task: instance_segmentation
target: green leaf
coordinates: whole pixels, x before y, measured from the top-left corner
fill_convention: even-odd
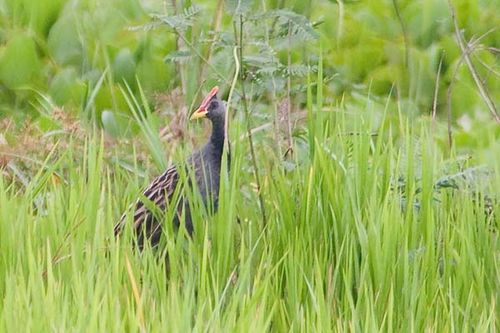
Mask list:
[[[81,65],[83,53],[83,47],[80,40],[81,40],[77,30],[75,17],[71,14],[65,14],[59,18],[59,19],[50,30],[47,42],[48,44],[48,49],[52,57],[60,64],[71,64],[77,66]]]
[[[311,39],[315,40],[319,38],[319,34],[313,27],[310,21],[304,16],[289,10],[283,9],[279,9],[277,10],[272,10],[267,12],[266,16],[270,18],[277,18],[282,26],[282,30],[281,35],[288,35],[289,33],[288,29],[290,28],[291,36],[301,36],[304,40]]]
[[[120,50],[120,51],[116,56],[113,63],[112,67],[113,77],[116,82],[120,83],[126,81],[130,86],[135,80],[136,69],[136,65],[134,57],[132,53],[128,48],[125,48]]]
[[[165,62],[182,63],[184,63],[190,60],[192,56],[191,52],[190,52],[186,50],[181,50],[177,51],[174,51],[169,53],[164,59]]]
[[[104,130],[109,134],[114,137],[119,137],[121,133],[119,124],[118,123],[114,114],[113,111],[108,110],[104,110],[101,115],[101,119]]]
[[[0,61],[0,81],[11,89],[15,89],[20,88],[25,85],[32,84],[41,78],[41,63],[36,48],[35,41],[30,37],[22,33],[18,33],[13,35],[13,36],[1,50]]]
[[[185,30],[193,25],[195,16],[201,12],[201,7],[195,5],[185,8],[184,13],[176,15],[152,15],[153,18],[160,21],[164,23],[173,29],[178,30]]]
[[[76,104],[81,103],[83,96],[85,92],[85,85],[78,77],[77,73],[75,69],[71,67],[62,70],[54,76],[50,84],[49,93],[55,103],[61,106],[69,102]]]

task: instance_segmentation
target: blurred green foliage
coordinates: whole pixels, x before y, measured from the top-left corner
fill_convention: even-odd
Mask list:
[[[0,296],[0,331],[47,330],[128,331],[233,331],[254,325],[254,331],[392,331],[494,331],[496,315],[497,246],[500,131],[480,95],[458,47],[447,0],[183,0],[0,0]],[[244,118],[240,103],[231,103],[232,172],[221,193],[219,212],[189,244],[166,237],[172,268],[169,278],[152,250],[136,257],[128,246],[111,241],[113,224],[152,176],[164,170],[168,161],[181,161],[190,146],[182,116],[212,84],[219,84],[225,93],[235,71],[234,48],[241,35],[244,46],[242,68],[251,117]],[[474,45],[470,57],[497,107],[500,100],[500,13],[498,0],[452,0],[465,40]],[[289,159],[283,159],[283,112],[292,104],[294,150]],[[253,132],[262,187],[258,188],[248,161],[247,125]],[[437,90],[437,114],[445,119],[450,105],[454,144],[450,150],[447,122],[429,120]],[[261,207],[268,211],[270,224],[259,223]],[[102,126],[105,132],[88,130],[87,124]],[[240,99],[242,85],[239,81],[233,99]],[[134,288],[134,271],[141,290]],[[258,197],[262,193],[265,201],[260,207]]]
[[[442,60],[437,102],[439,114],[446,111],[447,89],[459,64],[461,53],[457,45],[447,0],[402,1],[331,1],[321,0],[225,1],[220,21],[214,24],[219,1],[79,0],[2,0],[0,6],[0,115],[38,115],[37,102],[43,96],[73,112],[88,112],[87,119],[99,119],[103,110],[120,113],[128,111],[119,87],[125,82],[136,92],[138,81],[153,104],[154,93],[167,93],[176,87],[182,87],[183,103],[188,106],[203,82],[227,84],[234,70],[232,51],[235,39],[233,23],[237,23],[240,15],[244,20],[246,56],[244,65],[254,86],[253,95],[282,99],[287,76],[292,76],[294,93],[305,93],[305,73],[315,70],[319,53],[323,53],[326,102],[349,101],[359,94],[381,96],[389,95],[408,106],[407,113],[428,114],[432,107],[439,65]],[[497,105],[500,99],[499,63],[500,33],[500,16],[497,1],[454,0],[453,4],[466,40],[479,39],[471,58]],[[451,96],[452,111],[455,118],[467,114],[473,117],[488,113],[466,66],[462,64],[457,73]],[[287,23],[296,38],[292,39],[286,29]],[[206,64],[200,57],[205,57],[211,64]],[[289,52],[291,63],[287,64]]]

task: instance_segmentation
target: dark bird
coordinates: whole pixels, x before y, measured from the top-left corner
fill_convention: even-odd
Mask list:
[[[211,212],[216,212],[218,205],[221,165],[225,136],[225,107],[223,103],[217,96],[219,88],[215,86],[204,99],[199,107],[192,115],[190,119],[208,118],[212,124],[212,132],[209,140],[201,149],[196,151],[187,159],[186,168],[187,178],[195,181],[205,207]],[[157,177],[153,181],[145,190],[142,197],[135,203],[135,209],[133,217],[133,227],[137,240],[138,248],[143,249],[145,239],[150,241],[152,246],[158,245],[162,231],[163,213],[171,207],[177,210],[172,222],[178,227],[183,221],[189,234],[193,233],[193,226],[189,203],[180,195],[176,208],[172,202],[177,186],[181,184],[178,168],[172,165],[163,173]],[[121,233],[127,220],[126,212],[114,229],[115,237]]]

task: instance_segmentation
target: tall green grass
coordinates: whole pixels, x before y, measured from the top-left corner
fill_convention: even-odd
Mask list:
[[[444,1],[402,2],[400,10],[409,36],[402,38],[392,2],[252,1],[247,9],[226,9],[213,39],[219,40],[207,65],[199,59],[212,44],[210,1],[199,1],[206,5],[185,33],[194,46],[187,51],[176,42],[178,36],[168,29],[124,29],[151,22],[138,1],[83,1],[77,2],[20,0],[0,6],[3,41],[0,57],[1,113],[35,115],[33,122],[54,137],[65,132],[51,112],[59,105],[80,116],[85,126],[95,129],[82,139],[61,135],[63,149],[55,147],[32,174],[20,183],[0,168],[0,332],[41,331],[259,332],[305,331],[498,332],[498,248],[500,157],[498,126],[472,113],[484,106],[466,70],[459,70],[451,100],[454,118],[468,113],[478,119],[461,118],[453,133],[455,146],[450,151],[442,124],[411,116],[431,106],[438,62],[444,61],[438,105],[447,105],[445,93],[461,54],[457,50]],[[231,175],[222,178],[219,212],[211,217],[202,209],[192,210],[196,231],[192,238],[167,223],[161,247],[135,252],[130,227],[119,241],[112,236],[115,223],[157,172],[173,161],[182,161],[189,152],[183,147],[168,157],[157,134],[163,125],[152,105],[151,93],[183,85],[182,99],[191,100],[203,80],[232,76],[232,23],[238,12],[245,13],[245,59],[241,73],[261,73],[263,78],[247,77],[252,127],[270,121],[268,103],[277,108],[286,94],[280,73],[293,76],[293,105],[305,91],[305,120],[296,120],[293,152],[285,162],[275,154],[278,134],[260,130],[253,133],[267,223],[263,219],[250,158],[244,112],[231,112]],[[499,20],[488,2],[455,1],[460,22],[467,36],[481,36],[483,45],[473,54],[494,97],[498,93],[493,50],[499,36],[489,29]],[[284,35],[270,26],[288,16],[319,34],[318,43],[291,43],[290,30]],[[139,133],[125,152],[108,145],[108,137]],[[137,157],[139,149],[145,149],[158,169],[145,172]],[[198,194],[187,191],[191,203],[200,208]],[[175,17],[169,8],[151,10]],[[3,133],[12,145],[17,133]],[[283,7],[305,16],[301,18],[277,8]],[[195,124],[188,130],[201,135],[201,127]],[[178,7],[178,20],[187,9]],[[392,94],[385,104],[381,96]],[[161,2],[144,5],[162,7]]]
[[[389,109],[377,121],[368,106],[353,113],[342,107],[324,106],[320,90],[315,96],[310,91],[306,135],[296,139],[295,160],[285,169],[264,139],[269,133],[256,133],[258,158],[262,179],[261,189],[268,214],[268,224],[262,224],[246,140],[238,139],[243,127],[241,114],[232,119],[232,173],[223,181],[219,211],[214,217],[194,211],[196,231],[192,239],[168,226],[162,248],[134,252],[130,232],[117,242],[112,235],[114,223],[147,182],[104,157],[106,148],[100,135],[89,135],[81,156],[74,156],[71,143],[66,153],[50,156],[26,188],[0,176],[0,330],[8,332],[27,331],[257,331],[403,331],[462,331],[493,332],[497,330],[498,256],[498,214],[491,216],[485,213],[484,193],[497,194],[500,183],[499,154],[490,158],[488,185],[479,192],[465,187],[454,188],[438,186],[457,159],[445,155],[439,148],[428,123],[392,115]],[[129,104],[139,112],[142,105],[130,94]],[[146,136],[146,140],[153,150],[159,148]],[[64,182],[56,181],[54,173],[63,175]]]

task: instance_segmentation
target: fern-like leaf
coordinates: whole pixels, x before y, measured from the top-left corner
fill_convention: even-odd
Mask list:
[[[193,25],[195,17],[202,11],[201,7],[193,5],[183,10],[183,14],[171,15],[152,15],[152,18],[161,22],[167,25],[171,28],[175,30],[185,30]]]
[[[180,50],[178,51],[174,51],[169,53],[164,59],[165,62],[181,63],[185,63],[191,59],[192,55],[189,51],[185,50]]]

